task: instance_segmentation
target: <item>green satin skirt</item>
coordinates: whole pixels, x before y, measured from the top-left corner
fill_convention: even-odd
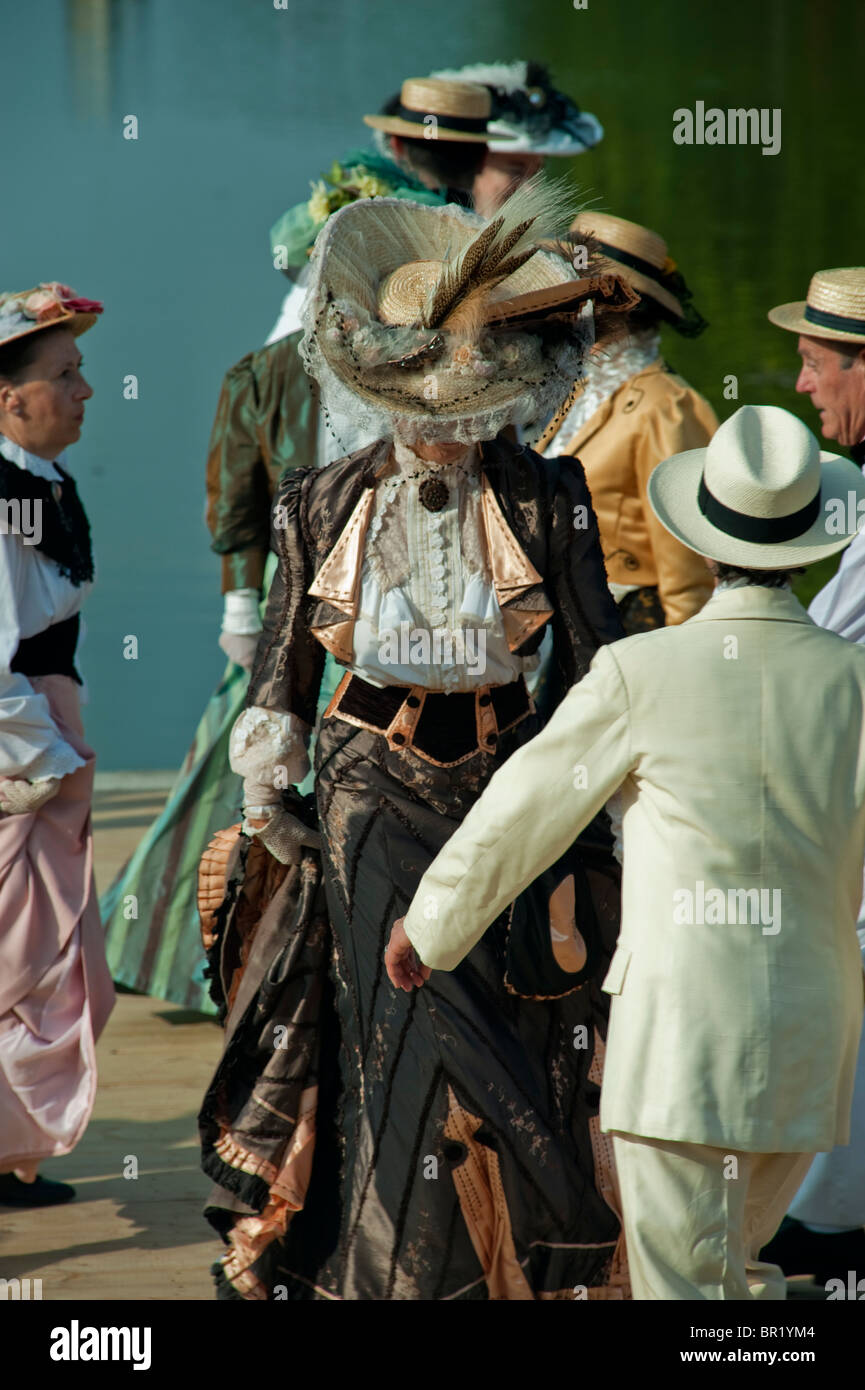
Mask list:
[[[197,905],[197,880],[199,861],[213,835],[241,819],[242,780],[230,770],[228,756],[229,732],[245,704],[249,674],[235,663],[230,661],[202,716],[164,808],[99,902],[106,933],[106,955],[115,982],[143,993],[208,1013],[216,1012],[209,998]],[[319,715],[326,708],[344,671],[328,652],[319,700]],[[265,574],[263,607],[276,565],[276,556],[270,554]],[[300,788],[303,793],[313,791],[312,771]]]

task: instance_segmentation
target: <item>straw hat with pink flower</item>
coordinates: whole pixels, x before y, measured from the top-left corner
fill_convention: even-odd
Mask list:
[[[58,282],[44,282],[32,289],[0,294],[0,346],[43,329],[62,326],[70,329],[76,337],[90,329],[104,309],[102,303],[78,296],[73,289]]]

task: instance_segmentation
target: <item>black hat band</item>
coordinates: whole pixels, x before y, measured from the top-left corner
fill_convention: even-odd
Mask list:
[[[619,262],[625,266],[652,279],[661,284],[662,270],[656,266],[640,257],[603,241],[597,241],[601,251],[610,258]]]
[[[711,524],[733,538],[757,544],[774,544],[794,539],[809,530],[820,514],[821,494],[819,490],[807,504],[794,513],[782,517],[760,518],[749,515],[728,507],[717,499],[709,490],[702,475],[698,495],[698,506],[700,511]]]
[[[401,103],[392,115],[419,126],[424,126],[429,117],[446,128],[468,133],[487,133],[487,117],[477,118],[450,116],[446,116],[440,113],[426,112],[411,109]]]
[[[803,317],[810,323],[839,331],[853,331],[865,333],[865,319],[857,319],[814,308],[806,303]]]

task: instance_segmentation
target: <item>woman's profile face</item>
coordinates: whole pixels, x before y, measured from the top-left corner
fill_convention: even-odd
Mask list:
[[[36,358],[11,381],[0,381],[0,430],[28,451],[51,460],[80,437],[84,416],[85,403],[94,393],[81,372],[82,358],[76,338],[69,329],[59,328],[37,335],[41,340]]]

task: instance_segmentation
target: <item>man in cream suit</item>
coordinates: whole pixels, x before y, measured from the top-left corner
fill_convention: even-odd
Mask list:
[[[427,871],[404,920],[395,924],[385,960],[392,983],[411,989],[437,969],[453,970],[507,904],[558,857],[619,788],[624,845],[623,920],[618,946],[603,986],[613,999],[600,1115],[603,1129],[613,1132],[633,1288],[637,1299],[784,1298],[784,1279],[776,1266],[758,1263],[758,1251],[776,1229],[815,1152],[846,1142],[863,1002],[863,977],[856,932],[865,836],[865,650],[815,625],[789,589],[788,572],[842,548],[853,538],[865,483],[855,464],[824,452],[804,425],[783,409],[742,406],[706,447],[675,456],[657,467],[648,485],[651,504],[664,525],[682,542],[715,562],[720,588],[690,621],[604,646],[542,733],[508,761]]]

